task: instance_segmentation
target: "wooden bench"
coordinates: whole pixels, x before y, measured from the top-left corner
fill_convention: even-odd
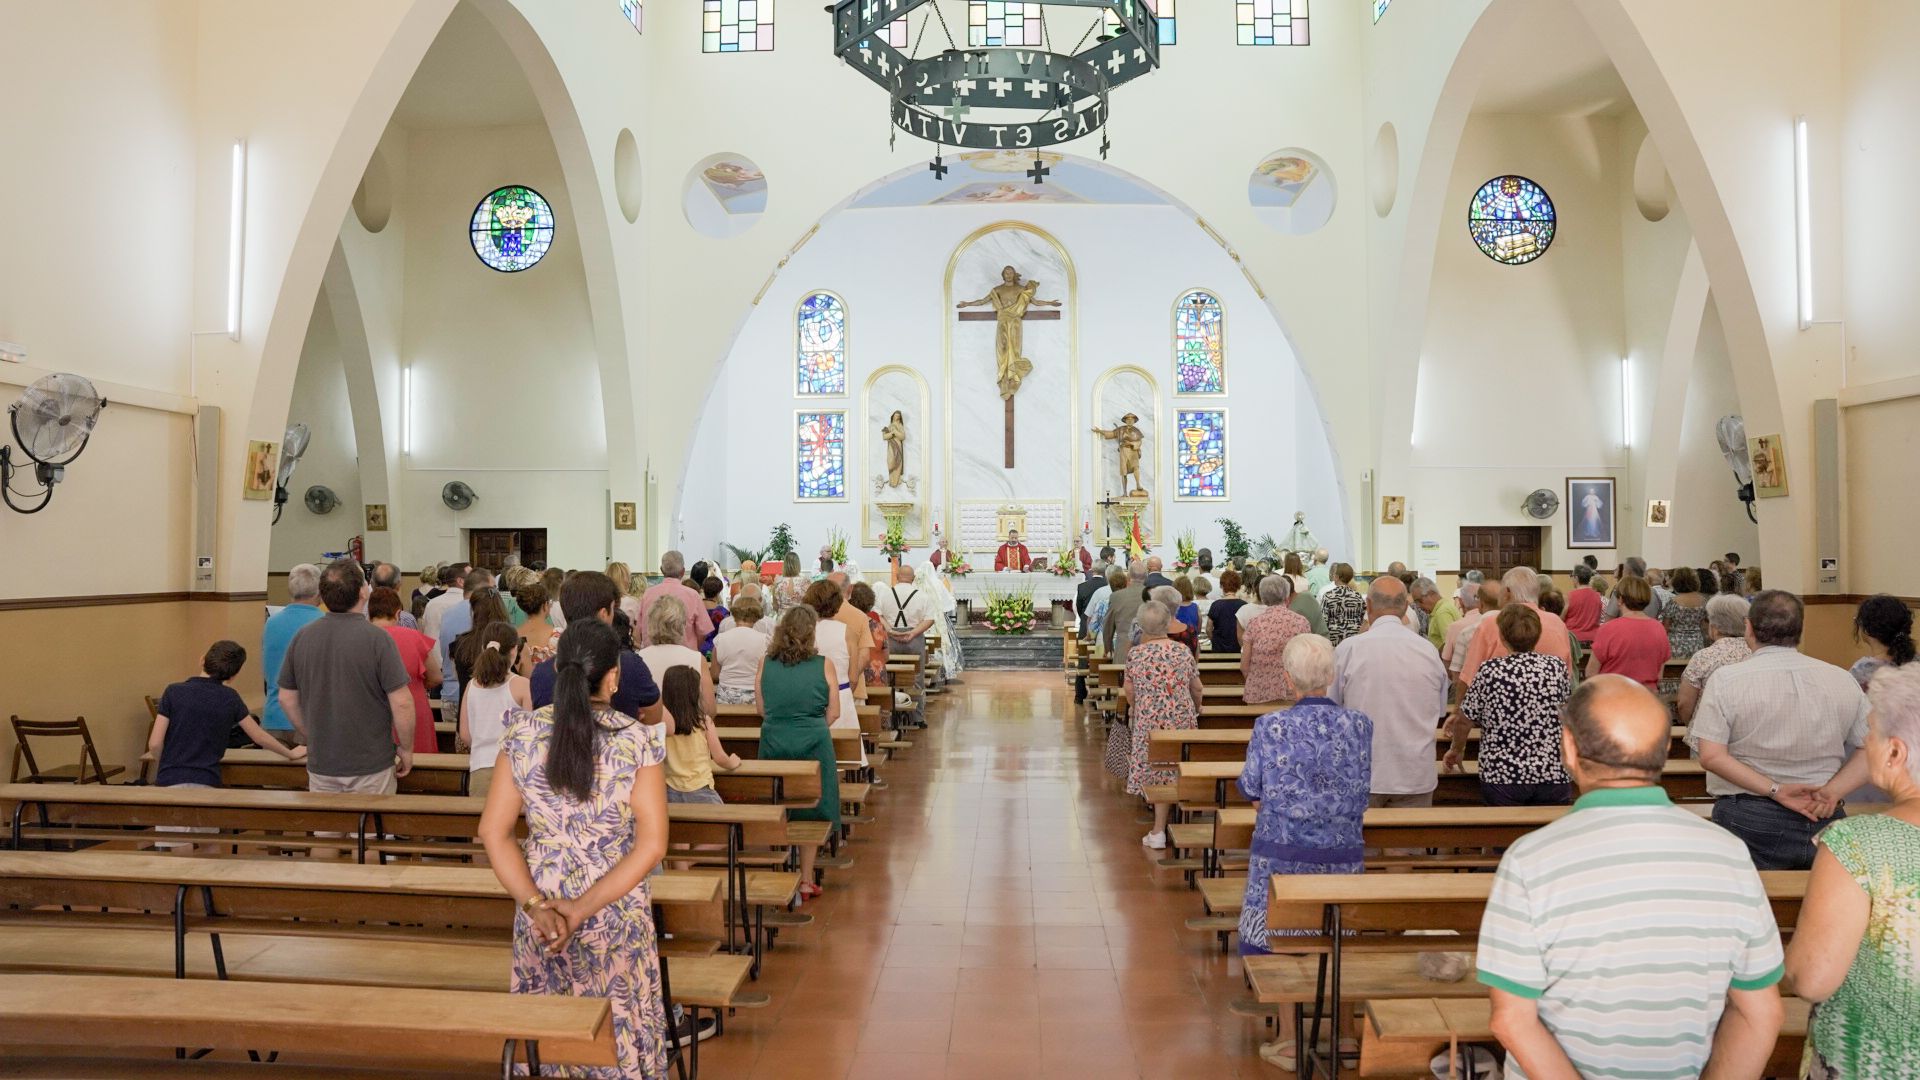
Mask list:
[[[1235,783],[1244,768],[1244,760],[1180,761],[1176,786],[1177,799],[1183,804],[1219,807],[1246,803]],[[1435,805],[1468,806],[1481,805],[1478,762],[1466,761],[1459,772],[1448,772],[1440,762],[1434,763],[1438,783],[1434,798]],[[1703,799],[1707,798],[1704,767],[1696,760],[1669,759],[1663,771],[1662,785],[1674,801]]]
[[[1430,1060],[1443,1053],[1454,1056],[1462,1045],[1497,1043],[1490,1026],[1491,1004],[1485,997],[1433,996],[1428,998],[1365,1000],[1358,1075],[1372,1077],[1396,1077],[1423,1080],[1431,1076]],[[1763,1076],[1798,1076],[1810,1017],[1809,1004],[1796,998],[1785,998],[1785,1019]],[[1366,998],[1357,985],[1354,996]]]
[[[759,759],[760,726],[717,726],[716,730],[724,748],[748,760]],[[837,760],[843,761],[857,759],[862,733],[853,729],[833,729],[830,733]]]
[[[93,1053],[187,1046],[226,1051],[271,1049],[346,1058],[364,1063],[494,1065],[504,1077],[522,1048],[530,1065],[617,1066],[610,1004],[605,999],[413,989],[380,989],[299,984],[280,985],[161,980],[103,976],[29,974],[0,979],[0,1045],[84,1047]],[[9,1051],[7,1065],[57,1068],[60,1061]]]

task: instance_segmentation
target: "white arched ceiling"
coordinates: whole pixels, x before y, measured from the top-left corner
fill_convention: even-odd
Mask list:
[[[346,251],[341,244],[334,245],[321,286],[331,313],[352,416],[362,503],[394,506],[386,423],[382,413],[380,387],[366,323]],[[364,533],[367,559],[392,559],[396,524],[390,520],[387,533]]]
[[[1508,42],[1507,24],[1540,3],[1568,3],[1590,28],[1642,116],[1671,173],[1680,205],[1687,211],[1704,267],[1726,325],[1743,412],[1764,426],[1780,423],[1780,391],[1749,274],[1713,175],[1673,91],[1626,8],[1629,0],[1489,0],[1462,42],[1436,98],[1405,204],[1408,216],[1399,251],[1398,272],[1389,281],[1378,388],[1417,386],[1436,253],[1456,216],[1445,200],[1461,138],[1488,72],[1497,71]],[[1410,475],[1415,394],[1382,392],[1378,404],[1379,491],[1400,491]],[[1797,563],[1804,545],[1788,508],[1762,513],[1762,552],[1770,562]],[[1381,559],[1396,557],[1407,547],[1405,526],[1380,526]]]
[[[1689,387],[1700,342],[1702,324],[1711,296],[1706,272],[1697,244],[1690,243],[1675,294],[1665,342],[1650,380],[1655,388],[1652,411],[1640,442],[1646,449],[1633,459],[1629,482],[1631,489],[1643,493],[1645,498],[1672,498],[1677,488],[1682,433]],[[1644,532],[1640,552],[1653,566],[1669,566],[1673,562],[1675,529],[1649,529]]]

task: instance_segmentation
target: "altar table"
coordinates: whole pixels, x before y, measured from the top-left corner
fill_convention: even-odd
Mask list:
[[[970,601],[977,611],[984,611],[988,593],[1007,593],[1031,589],[1036,608],[1044,611],[1054,602],[1075,600],[1079,586],[1084,580],[1083,575],[1060,576],[1043,572],[1038,573],[994,572],[987,570],[978,570],[968,575],[948,578],[947,582],[956,599]]]

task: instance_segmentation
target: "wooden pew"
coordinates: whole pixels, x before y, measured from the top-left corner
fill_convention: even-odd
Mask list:
[[[749,760],[757,759],[759,755],[760,727],[756,724],[752,726],[718,726],[716,730],[724,748]],[[835,729],[830,732],[837,760],[847,761],[856,756],[862,733],[851,729]]]
[[[529,1061],[547,1065],[616,1066],[611,1009],[606,999],[456,991],[166,980],[103,976],[28,974],[0,980],[0,1045],[85,1047],[93,1053],[138,1058],[142,1051],[184,1045],[233,1052],[264,1048],[345,1058],[365,1064],[506,1065],[524,1048]],[[33,1063],[57,1070],[62,1060],[8,1052],[9,1068]],[[127,1075],[138,1075],[139,1061],[126,1060]]]
[[[1490,1023],[1491,1003],[1484,997],[1465,999],[1430,998],[1365,1000],[1358,1075],[1370,1077],[1430,1078],[1430,1060],[1443,1053],[1453,1056],[1462,1045],[1497,1044]],[[1799,1073],[1810,1017],[1810,1006],[1802,999],[1784,998],[1785,1019],[1763,1076],[1791,1076]]]
[[[1251,725],[1245,728],[1205,728],[1182,730],[1154,730],[1149,733],[1149,763],[1158,766],[1175,765],[1182,761],[1243,760],[1252,735]],[[1669,757],[1676,760],[1687,759],[1691,753],[1685,742],[1686,728],[1677,726],[1671,729],[1672,742]],[[1483,734],[1478,727],[1470,729],[1467,742],[1469,759],[1476,755]],[[1450,742],[1442,729],[1436,733],[1436,758],[1444,756]]]
[[[762,801],[809,807],[818,801],[821,788],[819,764],[812,761],[748,760],[732,772],[715,771],[716,787],[728,801]],[[268,750],[229,750],[222,760],[222,783],[231,788],[306,790],[307,784],[305,762],[289,761]],[[447,779],[468,774],[469,753],[415,755],[413,771],[399,781],[401,793],[466,794],[464,780]]]
[[[1244,802],[1235,783],[1244,767],[1244,760],[1211,760],[1179,762],[1176,796],[1180,803],[1220,807]],[[1459,772],[1448,772],[1440,762],[1434,762],[1438,784],[1435,794],[1435,805],[1480,805],[1478,762],[1466,761]],[[1699,761],[1669,759],[1663,772],[1662,785],[1674,801],[1706,799],[1705,772]]]

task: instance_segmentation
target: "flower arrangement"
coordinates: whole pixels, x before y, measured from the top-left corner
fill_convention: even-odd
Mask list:
[[[1025,633],[1032,627],[1034,619],[1033,599],[1034,591],[1029,587],[1005,592],[990,590],[986,593],[987,606],[985,613],[985,622],[994,633],[1001,634]]]
[[[887,529],[880,536],[880,549],[884,557],[890,561],[902,558],[908,549],[904,536],[904,523],[900,520],[896,519],[889,522]]]
[[[828,530],[827,554],[835,566],[844,566],[848,558],[848,540],[846,535],[840,528],[835,527]]]
[[[1195,533],[1190,529],[1181,533],[1176,540],[1176,556],[1173,568],[1178,571],[1189,571],[1198,561]]]
[[[944,564],[946,573],[953,577],[963,577],[973,573],[973,567],[963,558],[956,558]]]
[[[1048,568],[1048,572],[1053,575],[1063,577],[1076,576],[1078,572],[1078,554],[1073,545],[1069,544],[1056,553]]]

